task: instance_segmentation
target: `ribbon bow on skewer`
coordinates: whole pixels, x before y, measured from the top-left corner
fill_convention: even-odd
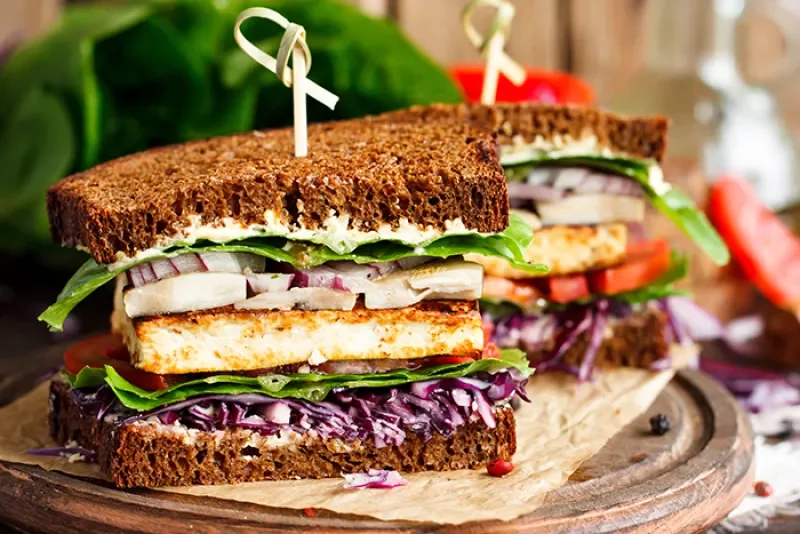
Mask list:
[[[302,26],[289,22],[286,18],[271,9],[255,7],[247,9],[238,16],[235,24],[234,33],[235,40],[241,49],[254,60],[278,76],[285,86],[293,89],[295,149],[295,156],[300,157],[307,156],[307,134],[306,93],[332,110],[340,98],[307,78],[311,65],[311,53],[305,40],[306,32]],[[277,59],[262,51],[245,37],[241,30],[242,23],[249,18],[263,18],[279,24],[285,31],[280,43]],[[294,69],[288,66],[290,53]]]
[[[467,37],[470,41],[486,59],[486,63],[483,86],[481,96],[481,104],[491,104],[495,102],[499,72],[506,76],[514,85],[519,86],[526,80],[526,74],[523,68],[503,51],[504,45],[510,31],[511,22],[515,12],[513,4],[506,0],[472,0],[462,13],[462,24]],[[481,35],[470,21],[473,13],[477,8],[483,6],[493,7],[497,9],[485,36]]]

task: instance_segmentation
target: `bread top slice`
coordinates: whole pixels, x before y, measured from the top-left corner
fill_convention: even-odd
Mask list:
[[[309,126],[309,156],[295,158],[292,129],[254,132],[158,148],[117,159],[62,180],[48,190],[47,205],[53,239],[65,245],[87,250],[98,263],[107,264],[128,260],[143,251],[206,238],[219,242],[257,235],[278,235],[327,243],[328,237],[344,251],[358,243],[390,238],[413,245],[450,233],[501,233],[508,225],[507,187],[498,159],[496,135],[488,129],[446,122],[350,120]]]
[[[433,122],[447,121],[468,124],[474,127],[494,129],[497,133],[502,153],[504,148],[522,145],[552,146],[555,150],[578,145],[584,152],[609,153],[641,159],[649,159],[661,162],[666,149],[669,120],[662,116],[640,117],[624,117],[597,109],[577,106],[528,102],[524,103],[501,103],[494,105],[468,104],[417,106],[376,116],[377,120],[399,121],[403,120]]]

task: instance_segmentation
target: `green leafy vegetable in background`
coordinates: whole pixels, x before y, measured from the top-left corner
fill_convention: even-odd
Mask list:
[[[49,243],[44,200],[46,188],[64,176],[115,157],[154,146],[261,128],[289,125],[292,120],[291,91],[283,87],[275,75],[264,70],[238,49],[231,34],[237,14],[250,6],[271,7],[306,28],[313,61],[310,78],[342,97],[334,112],[310,99],[308,105],[309,121],[355,117],[423,103],[460,101],[459,91],[447,74],[409,42],[402,32],[388,21],[370,18],[348,3],[332,0],[132,0],[123,4],[70,5],[59,24],[45,37],[18,48],[0,68],[0,245],[3,252],[29,252],[41,254],[51,264],[61,257],[73,262],[74,257]],[[275,55],[283,30],[268,21],[248,21],[244,27],[249,39]]]
[[[688,196],[666,184],[653,182],[650,173],[655,163],[619,157],[609,157],[598,155],[555,155],[542,153],[522,161],[518,159],[511,164],[507,164],[506,173],[511,181],[523,180],[534,165],[553,164],[586,167],[605,171],[632,178],[640,184],[646,196],[653,206],[670,219],[686,234],[718,265],[726,265],[730,259],[730,254],[724,242],[703,212],[699,210]]]
[[[526,377],[533,373],[523,352],[515,349],[501,350],[499,359],[482,359],[462,364],[435,366],[415,370],[401,369],[381,373],[365,374],[326,374],[310,373],[251,377],[236,375],[213,375],[206,378],[187,381],[162,390],[148,391],[131,384],[121,376],[110,365],[102,369],[85,367],[75,376],[66,375],[74,388],[93,387],[108,384],[122,404],[134,410],[147,411],[198,396],[212,394],[232,394],[259,393],[278,398],[297,398],[320,403],[334,388],[369,388],[390,387],[432,379],[457,378],[473,375],[480,372],[495,372],[505,369],[516,368]]]
[[[381,241],[360,246],[348,253],[340,254],[324,246],[286,240],[282,238],[253,238],[220,244],[212,243],[173,247],[138,263],[195,252],[223,251],[230,252],[247,252],[296,266],[306,268],[337,260],[351,260],[361,264],[392,261],[411,256],[427,256],[443,258],[471,253],[507,258],[514,267],[533,273],[542,273],[548,271],[544,265],[527,263],[523,253],[532,240],[532,231],[518,215],[512,215],[509,227],[501,234],[486,236],[475,234],[442,237],[424,246],[411,246],[391,241]],[[39,320],[46,322],[54,330],[61,330],[64,320],[75,307],[90,294],[136,264],[132,263],[122,268],[110,270],[106,265],[100,265],[90,259],[69,280],[54,304],[49,307],[39,316]]]

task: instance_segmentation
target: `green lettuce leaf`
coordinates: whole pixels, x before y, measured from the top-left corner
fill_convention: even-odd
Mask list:
[[[227,375],[215,375],[178,384],[164,390],[152,391],[143,390],[127,381],[108,365],[103,369],[85,368],[74,376],[66,374],[73,388],[92,387],[108,384],[122,404],[134,410],[147,411],[201,395],[259,393],[278,398],[297,398],[319,403],[335,388],[374,388],[389,387],[433,379],[456,378],[474,375],[480,372],[496,372],[504,369],[515,368],[526,377],[533,373],[523,352],[515,349],[500,351],[500,359],[484,359],[462,364],[430,367],[417,370],[400,369],[388,372],[369,374],[319,374],[315,373],[280,375],[271,374],[254,377]]]
[[[541,153],[524,162],[518,161],[507,167],[506,173],[514,180],[518,180],[527,175],[527,170],[536,165],[547,163],[555,163],[562,165],[588,167],[632,178],[641,185],[648,199],[654,207],[667,217],[685,233],[718,265],[726,265],[730,259],[729,251],[725,243],[702,211],[698,209],[687,195],[665,184],[654,182],[650,176],[650,170],[658,163],[618,157],[607,157],[596,155],[569,156],[565,155]]]
[[[49,325],[52,330],[61,331],[66,316],[87,296],[136,264],[187,253],[215,251],[246,252],[305,268],[336,260],[350,260],[361,263],[385,262],[412,256],[426,256],[442,258],[472,253],[506,258],[513,266],[535,274],[546,272],[547,268],[543,265],[526,263],[523,253],[532,240],[532,230],[520,217],[512,214],[509,227],[501,234],[487,235],[473,234],[442,237],[423,247],[415,247],[395,242],[384,241],[360,246],[350,253],[340,254],[324,246],[290,241],[280,238],[253,238],[221,244],[199,244],[170,248],[139,262],[114,270],[89,259],[69,280],[54,304],[47,308],[38,318]]]

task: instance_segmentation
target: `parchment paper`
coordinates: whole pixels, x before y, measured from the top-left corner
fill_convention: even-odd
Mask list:
[[[602,371],[595,382],[578,385],[573,377],[557,374],[544,374],[531,379],[528,389],[533,403],[523,405],[517,412],[518,451],[514,458],[515,470],[503,479],[489,477],[484,470],[403,475],[409,482],[408,486],[389,489],[343,489],[343,479],[258,482],[227,486],[200,486],[160,490],[294,509],[312,508],[368,516],[384,520],[401,520],[453,524],[482,520],[508,520],[533,512],[542,504],[548,492],[565,484],[569,476],[584,462],[600,450],[608,440],[629,422],[646,410],[673,376],[673,370],[656,373],[638,369],[622,369]],[[65,458],[32,456],[24,452],[31,448],[53,446],[47,427],[47,384],[43,384],[0,411],[0,460],[29,464],[84,477],[106,478],[96,465],[80,462],[70,463]]]

